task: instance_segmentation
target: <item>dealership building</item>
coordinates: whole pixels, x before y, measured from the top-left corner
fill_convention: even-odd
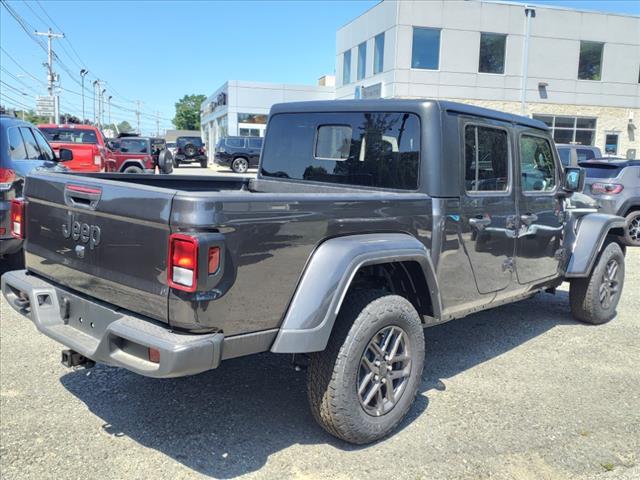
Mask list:
[[[538,118],[552,127],[555,142],[594,145],[612,155],[640,157],[640,32],[640,17],[635,16],[487,1],[383,1],[338,30],[336,46],[336,98],[431,98],[453,100]]]
[[[335,98],[334,76],[324,76],[319,79],[317,85],[299,85],[251,82],[232,80],[226,82],[204,101],[201,107],[201,128],[203,140],[208,147],[209,162],[213,161],[214,147],[219,138],[226,136],[264,136],[269,110],[273,104],[285,102],[315,100],[330,100]]]
[[[223,135],[263,136],[269,110],[274,103],[291,101],[366,98],[428,98],[452,100],[538,118],[551,127],[556,143],[573,143],[598,146],[605,154],[640,158],[640,17],[636,16],[492,1],[464,0],[400,1],[384,0],[336,31],[335,87],[331,77],[323,77],[318,85],[308,86],[229,81],[213,93],[202,105],[202,136],[211,146]]]

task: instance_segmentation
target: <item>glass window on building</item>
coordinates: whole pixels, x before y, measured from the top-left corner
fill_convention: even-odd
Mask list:
[[[265,125],[268,119],[268,115],[264,114],[244,113],[237,113],[238,123],[242,123],[257,124]]]
[[[239,128],[239,136],[248,137],[259,137],[260,135],[260,130],[256,128]]]
[[[618,151],[618,141],[619,137],[618,134],[606,134],[605,139],[605,154],[610,155],[617,155]]]
[[[440,37],[440,29],[423,28],[413,27],[412,57],[412,68],[419,69],[430,69],[435,70],[439,69]]]
[[[343,85],[347,85],[347,84],[351,83],[351,79],[350,75],[351,71],[351,50],[346,50],[343,55]]]
[[[479,72],[484,73],[503,74],[505,69],[506,41],[507,36],[503,34],[487,33],[482,32],[481,35],[479,57]]]
[[[382,72],[384,69],[384,48],[385,36],[384,32],[375,37],[374,42],[374,60],[373,73],[376,74]]]
[[[562,144],[569,144],[571,143],[585,145],[594,145],[596,126],[596,118],[567,116],[541,115],[534,114],[533,118],[541,121],[551,128],[555,143]]]
[[[587,41],[581,41],[580,46],[580,53],[578,71],[578,79],[587,80],[601,80],[602,58],[603,57],[604,43]]]
[[[357,71],[357,80],[361,80],[365,78],[366,72],[366,42],[362,42],[362,43],[358,45]]]

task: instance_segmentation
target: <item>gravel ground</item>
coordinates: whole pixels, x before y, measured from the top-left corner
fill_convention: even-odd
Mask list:
[[[587,326],[575,322],[570,318],[567,289],[428,329],[425,376],[415,405],[398,433],[370,447],[353,447],[330,438],[314,422],[306,405],[305,372],[294,372],[285,356],[262,355],[225,362],[221,368],[195,377],[170,380],[153,380],[110,367],[71,371],[59,365],[60,345],[36,332],[33,326],[2,302],[0,332],[0,477],[5,480],[30,478],[109,479],[136,478],[171,479],[213,477],[324,479],[550,479],[640,479],[640,248],[628,253],[626,286],[616,319],[604,326]]]

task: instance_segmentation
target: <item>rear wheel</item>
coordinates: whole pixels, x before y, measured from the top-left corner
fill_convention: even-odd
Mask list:
[[[583,322],[593,324],[603,324],[615,317],[616,308],[620,298],[624,282],[624,255],[618,243],[609,243],[602,251],[589,277],[572,280],[570,286],[570,299],[571,311],[574,317]]]
[[[626,244],[630,246],[640,246],[640,210],[629,213],[626,217],[626,223],[624,231],[624,239]]]
[[[424,337],[420,317],[410,302],[402,297],[375,290],[355,291],[345,299],[327,346],[324,351],[312,354],[307,379],[308,397],[312,413],[317,422],[329,433],[345,441],[357,444],[366,444],[382,438],[394,430],[410,409],[420,383],[424,360]]]
[[[248,169],[248,161],[246,158],[242,157],[237,157],[232,161],[231,168],[235,173],[245,173]]]
[[[123,172],[124,173],[135,174],[139,174],[144,173],[143,169],[139,167],[135,166],[130,166],[126,168],[125,168]]]
[[[207,160],[201,160],[200,163],[201,168],[207,168],[208,164],[207,166]]]

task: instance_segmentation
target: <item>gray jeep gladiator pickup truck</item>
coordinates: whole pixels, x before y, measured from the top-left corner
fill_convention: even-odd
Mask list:
[[[10,306],[31,319],[41,332],[65,345],[64,364],[71,366],[101,362],[152,377],[172,377],[196,374],[217,367],[226,359],[262,352],[294,354],[308,363],[308,397],[314,417],[330,433],[349,442],[364,444],[389,434],[409,411],[421,380],[425,349],[423,328],[551,290],[569,279],[571,311],[578,320],[600,324],[613,318],[624,282],[624,248],[616,242],[624,225],[623,218],[565,207],[566,198],[583,187],[584,176],[580,168],[563,169],[546,125],[535,120],[455,103],[425,100],[362,100],[281,104],[272,108],[257,178],[36,173],[28,177],[23,202],[16,205],[18,231],[25,233],[26,270],[8,272],[2,278],[2,291]]]

